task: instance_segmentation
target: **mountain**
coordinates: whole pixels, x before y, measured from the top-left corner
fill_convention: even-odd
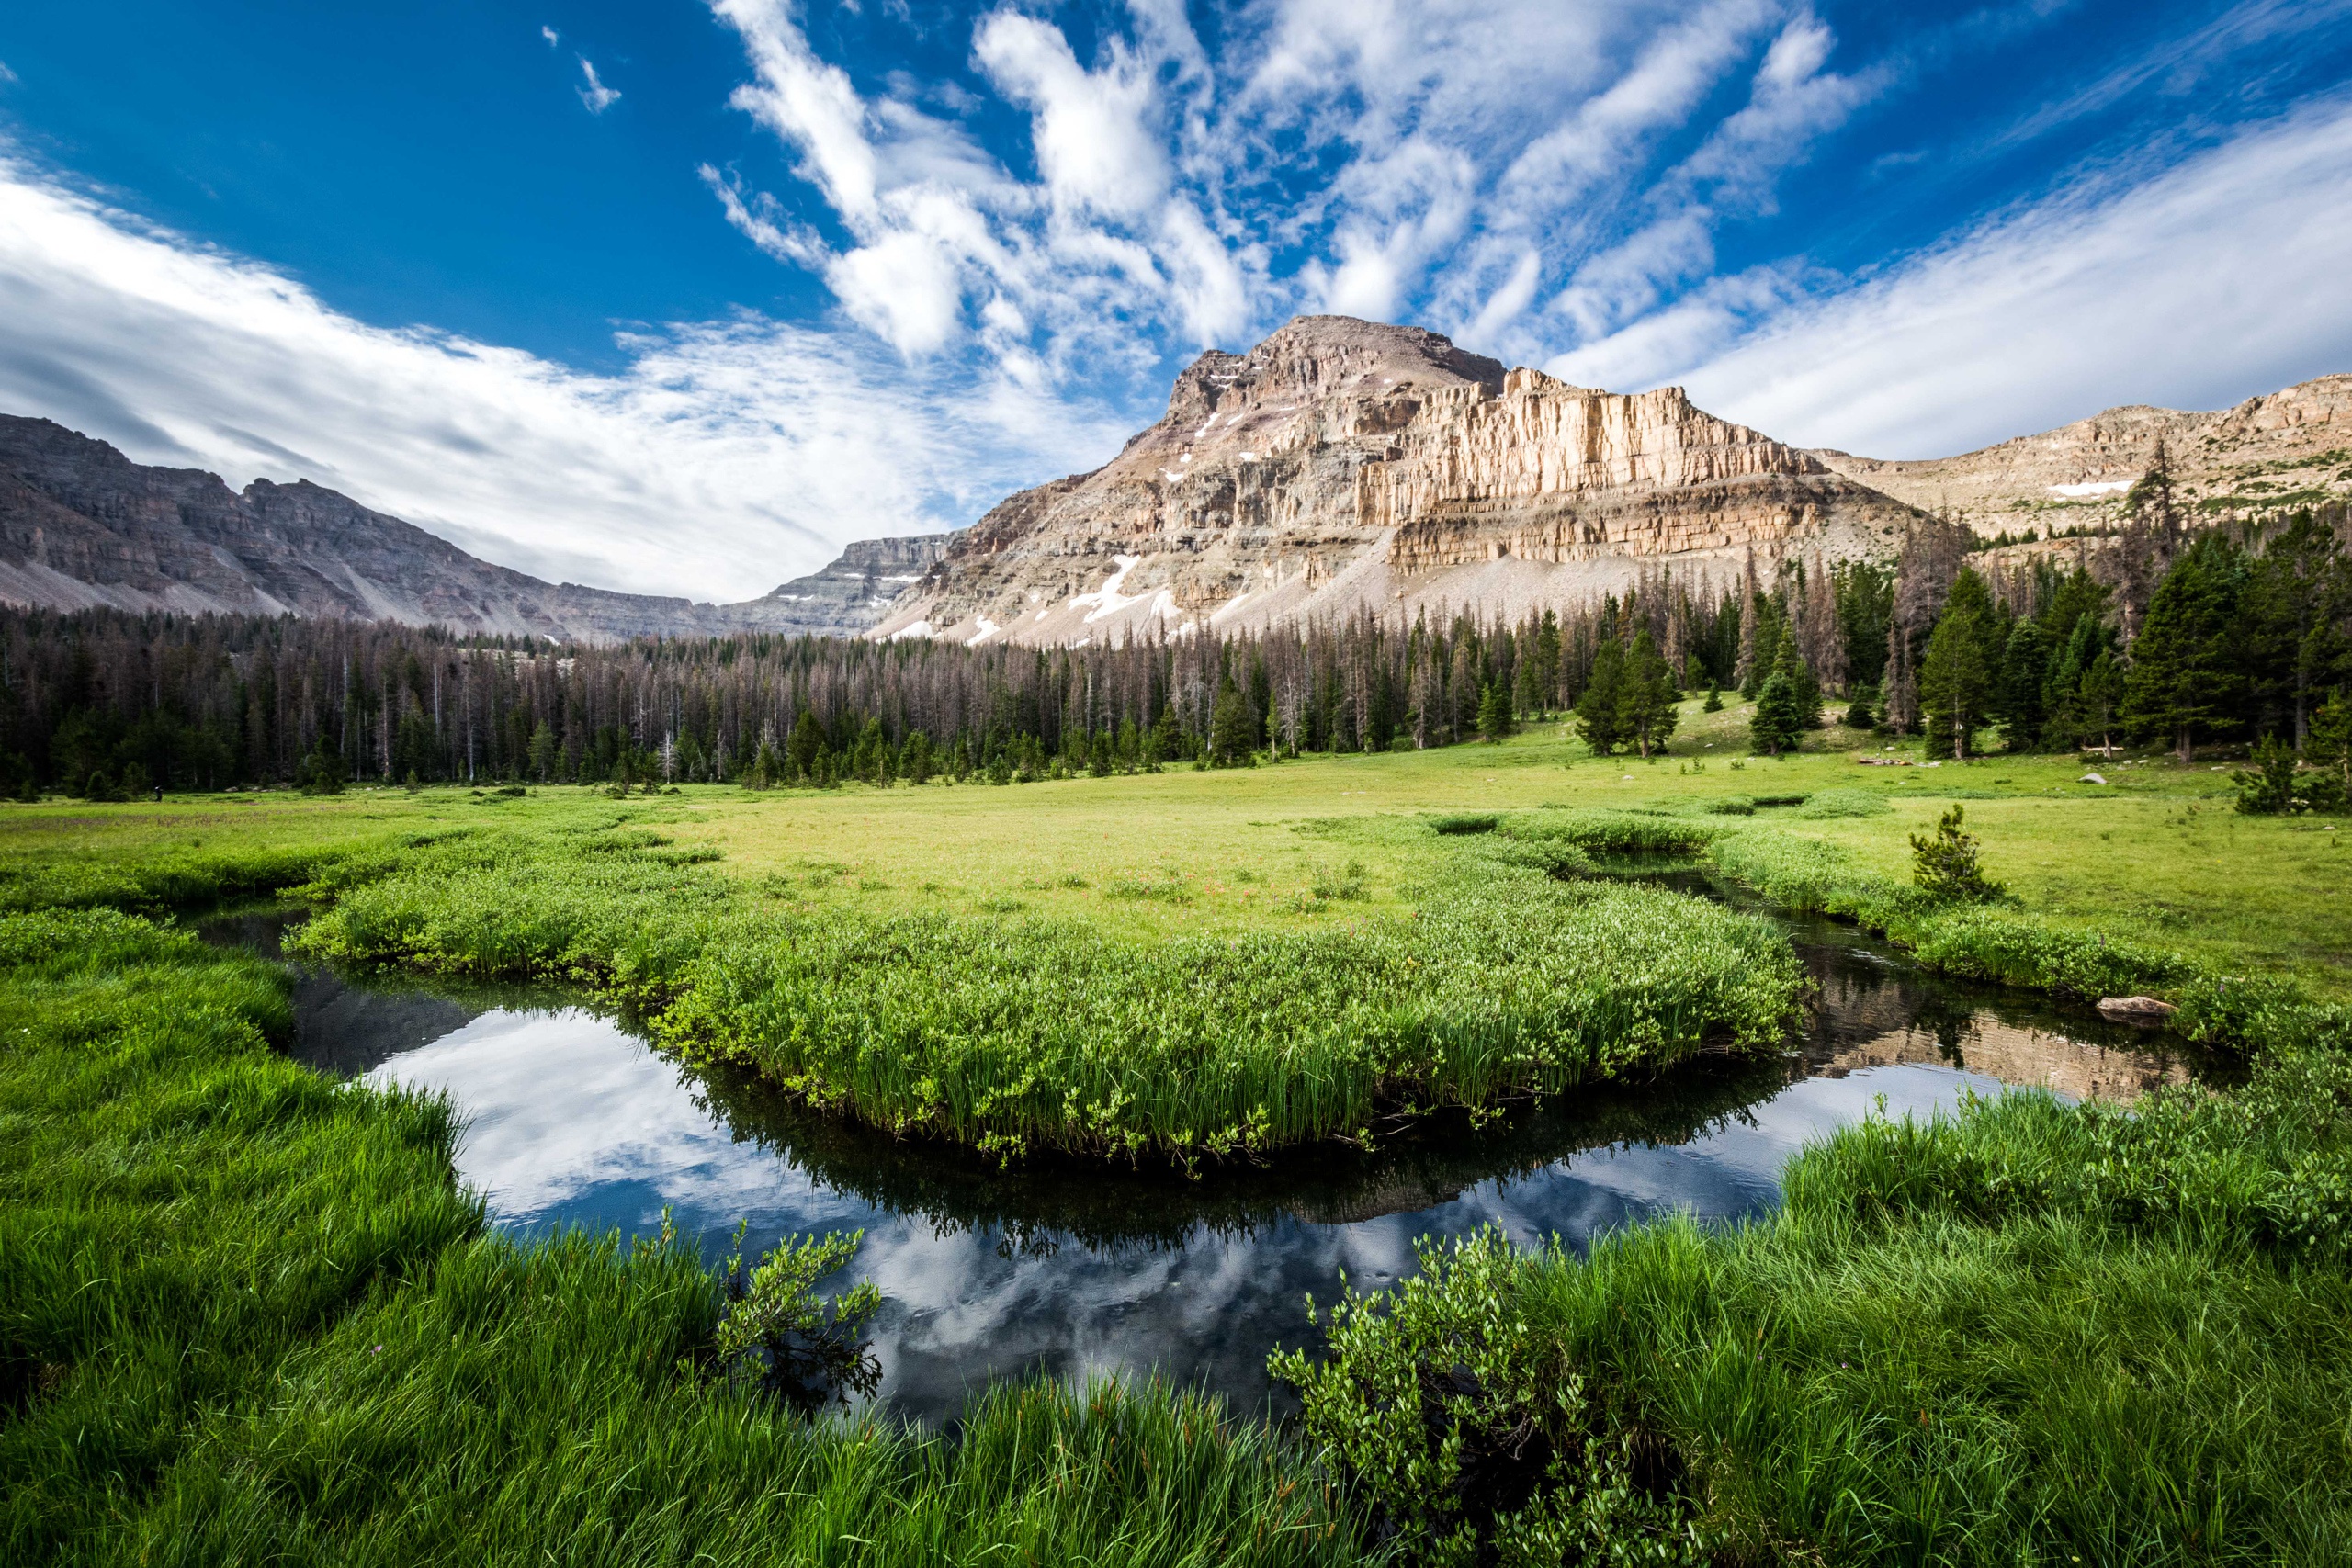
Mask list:
[[[1754,555],[1762,574],[1792,555],[1830,561],[1891,553],[1915,510],[1804,452],[1695,409],[1679,388],[1626,395],[1575,387],[1466,352],[1430,332],[1332,316],[1297,317],[1246,355],[1208,351],[1178,377],[1166,414],[1102,468],[1017,493],[960,535],[869,634],[1056,644],[1206,624],[1234,630],[1359,611],[1472,605],[1506,613],[1621,587],[1659,566],[1727,583]]]
[[[643,635],[694,636],[749,631],[853,635],[871,626],[895,593],[937,558],[944,536],[861,542],[822,570],[742,604],[713,604],[553,583],[483,561],[424,530],[304,480],[288,486],[259,479],[235,493],[212,473],[136,465],[114,447],[45,420],[0,415],[0,602],[59,608],[88,606],[379,618],[475,631],[603,642]]]
[[[2352,499],[2352,375],[2320,378],[2213,412],[2133,406],[2112,409],[2052,431],[2018,437],[1957,457],[1911,461],[1872,459],[1827,449],[1811,454],[1837,472],[1921,509],[1942,513],[1986,536],[2103,526],[2121,520],[2125,495],[2155,464],[2161,440],[2177,502],[2195,516],[2266,513],[2294,506]]]

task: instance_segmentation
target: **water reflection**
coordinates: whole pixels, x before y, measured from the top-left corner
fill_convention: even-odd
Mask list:
[[[665,1206],[717,1256],[740,1219],[759,1247],[790,1232],[863,1228],[866,1239],[854,1267],[888,1298],[873,1327],[885,1401],[911,1416],[952,1417],[975,1385],[1027,1369],[1059,1374],[1156,1369],[1255,1407],[1271,1398],[1263,1360],[1271,1347],[1305,1340],[1304,1295],[1332,1296],[1340,1269],[1360,1283],[1386,1284],[1410,1269],[1414,1239],[1497,1224],[1519,1243],[1582,1245],[1599,1232],[1668,1210],[1731,1220],[1770,1207],[1785,1158],[1803,1144],[1874,1110],[1931,1113],[2013,1077],[2077,1093],[2143,1088],[2186,1068],[2100,1029],[1939,986],[1847,931],[1792,927],[1822,993],[1818,1018],[1802,1050],[1782,1062],[1703,1062],[1658,1079],[1524,1111],[1480,1131],[1462,1120],[1428,1122],[1367,1153],[1329,1151],[1182,1175],[1039,1162],[1003,1171],[965,1152],[808,1114],[747,1079],[686,1071],[606,1017],[543,995],[353,982],[307,968],[299,976],[296,1054],[328,1071],[448,1091],[469,1117],[457,1164],[502,1225],[522,1232],[562,1224],[650,1231]],[[207,934],[274,952],[275,927],[251,919]]]

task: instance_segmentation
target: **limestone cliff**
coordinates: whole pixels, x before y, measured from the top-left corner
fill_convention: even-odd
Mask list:
[[[1837,473],[1815,457],[1696,410],[1678,388],[1626,396],[1575,387],[1468,353],[1429,332],[1333,317],[1298,317],[1246,355],[1208,352],[1179,377],[1166,414],[1103,468],[1014,495],[949,543],[944,558],[895,604],[873,635],[1062,642],[1201,624],[1261,626],[1319,615],[1465,604],[1505,613],[1617,587],[1657,565],[1727,581],[1753,549],[1765,571],[1788,552],[1835,559],[1890,552],[1910,509]]]
[[[2352,500],[2352,376],[2335,375],[2312,380],[2216,412],[2178,411],[2145,406],[2120,407],[2047,432],[2018,437],[1956,457],[1912,461],[1873,459],[1828,449],[1813,454],[1830,468],[1924,510],[1943,513],[1986,536],[2041,535],[2119,523],[2126,493],[2154,466],[2161,439],[2178,502],[2195,518],[2258,514],[2321,502]]]

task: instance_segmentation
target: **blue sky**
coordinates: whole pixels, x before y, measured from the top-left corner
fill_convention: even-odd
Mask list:
[[[0,409],[53,416],[151,460],[331,484],[526,570],[609,586],[741,598],[817,564],[847,538],[965,524],[1012,487],[1098,463],[1160,409],[1170,375],[1204,344],[1242,349],[1297,310],[1329,310],[1430,325],[1479,350],[1615,390],[1680,381],[1707,407],[1790,439],[1886,456],[1939,456],[2135,400],[2211,408],[2352,363],[2352,3],[1913,5],[1319,0],[1047,6],[670,0],[624,4],[29,4],[0,14]]]

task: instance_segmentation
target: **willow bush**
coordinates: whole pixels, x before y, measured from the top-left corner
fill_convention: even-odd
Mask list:
[[[1704,1048],[1772,1049],[1796,1013],[1802,973],[1767,923],[1658,889],[1561,881],[1473,839],[1434,859],[1410,918],[1373,915],[1318,931],[1271,930],[1139,945],[1069,919],[873,914],[834,907],[772,907],[641,834],[605,830],[537,836],[481,833],[420,847],[393,870],[320,890],[334,901],[298,938],[311,953],[488,978],[557,978],[599,986],[639,1010],[657,1038],[695,1058],[743,1066],[804,1099],[895,1130],[923,1130],[1007,1154],[1045,1146],[1134,1156],[1260,1150],[1328,1136],[1367,1138],[1385,1113],[1441,1104],[1477,1106],[1673,1063]]]

